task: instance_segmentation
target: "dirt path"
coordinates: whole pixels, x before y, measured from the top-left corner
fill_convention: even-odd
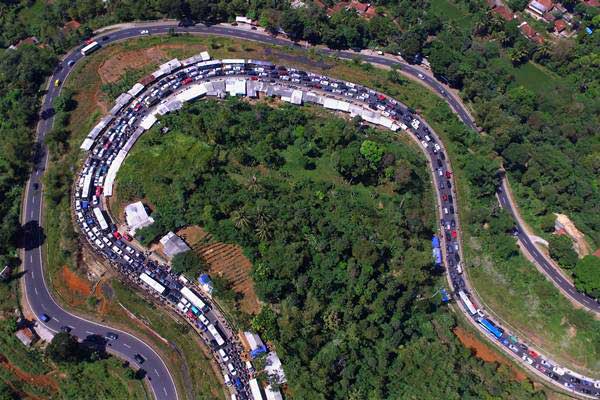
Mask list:
[[[501,356],[484,343],[471,334],[467,332],[461,327],[456,327],[453,331],[464,346],[474,351],[475,356],[487,362],[495,362],[509,367],[510,368],[514,378],[519,381],[524,381],[527,377],[523,372],[517,369],[505,358]]]

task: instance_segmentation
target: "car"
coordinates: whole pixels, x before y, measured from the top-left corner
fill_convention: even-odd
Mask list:
[[[448,189],[451,189],[452,185],[450,181],[448,179],[447,183],[446,181]]]
[[[539,357],[539,354],[533,350],[531,348],[528,352],[529,356],[533,357],[531,358],[535,358]]]
[[[61,326],[60,330],[63,332],[68,333],[70,333],[72,329],[71,327],[67,326]]]
[[[72,67],[75,63],[75,61],[73,60],[69,60],[67,63],[68,67]]]
[[[445,189],[445,186],[443,182],[440,182],[439,185],[439,189],[441,190]]]
[[[443,211],[445,212],[443,213],[447,215],[448,213],[448,208],[444,207]]]
[[[519,350],[515,345],[511,344],[507,347],[509,347],[509,349],[516,353],[520,352],[519,351]]]
[[[574,385],[568,382],[564,382],[563,385],[568,388],[573,388],[574,386]]]
[[[425,78],[423,74],[420,73],[417,75],[419,79],[424,80],[424,78]]]
[[[454,228],[456,227],[456,224],[454,219],[452,219],[450,223],[451,223],[451,227]]]
[[[134,356],[134,360],[140,364],[142,364],[146,361],[145,360],[140,354],[135,354]]]
[[[117,340],[118,338],[118,334],[111,332],[107,332],[106,334],[106,338],[112,340]]]
[[[451,237],[455,239],[457,238],[457,232],[456,230],[452,230],[451,233]]]
[[[148,35],[149,33],[150,32],[146,29],[142,30],[140,32],[141,35]]]
[[[442,197],[442,199],[444,202],[448,200],[448,196],[445,194],[443,194]]]
[[[113,234],[114,238],[118,240],[123,236],[117,231],[114,231]]]
[[[225,351],[224,349],[219,349],[218,352],[221,357],[224,363],[229,361],[229,357]]]
[[[547,372],[546,368],[540,364],[539,364],[537,365],[536,366],[536,370],[537,368],[540,372],[545,373]]]
[[[42,322],[46,322],[50,321],[50,317],[45,313],[42,313],[39,317],[39,318]]]
[[[59,87],[61,83],[62,82],[58,79],[56,79],[54,83],[55,88],[56,87]]]
[[[227,367],[230,372],[232,376],[236,376],[237,374],[237,372],[235,368],[232,363],[228,363],[227,366]]]
[[[33,185],[33,189],[36,190],[40,189],[39,188],[39,184],[38,183],[34,183]]]
[[[449,209],[450,213],[453,214],[454,214],[455,211],[453,206],[450,206]]]
[[[446,176],[446,178],[450,179],[452,175],[452,172],[448,170],[447,170],[445,174]]]
[[[123,233],[122,236],[126,241],[131,241],[133,240],[132,236],[127,233]]]
[[[531,365],[533,364],[533,360],[525,354],[522,357],[522,359],[526,362]]]

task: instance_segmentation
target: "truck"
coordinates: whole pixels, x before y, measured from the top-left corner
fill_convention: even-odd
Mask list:
[[[500,328],[499,328],[494,324],[490,321],[485,318],[480,318],[478,321],[480,325],[482,325],[485,329],[491,333],[498,339],[502,338],[504,331]]]

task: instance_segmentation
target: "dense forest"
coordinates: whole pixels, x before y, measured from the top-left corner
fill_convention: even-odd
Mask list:
[[[119,201],[142,198],[154,207],[155,224],[138,232],[147,242],[167,230],[187,224],[200,224],[219,240],[241,244],[254,265],[252,274],[259,297],[268,303],[252,323],[266,339],[274,342],[283,360],[293,397],[317,399],[411,398],[428,399],[501,398],[545,398],[529,385],[511,381],[507,368],[481,362],[459,343],[451,330],[457,323],[441,304],[438,289],[441,273],[432,263],[429,243],[435,222],[430,191],[425,160],[411,147],[381,132],[309,110],[288,106],[273,108],[261,103],[254,106],[234,98],[221,103],[210,101],[189,104],[180,112],[163,118],[160,125],[141,137],[118,175]]]

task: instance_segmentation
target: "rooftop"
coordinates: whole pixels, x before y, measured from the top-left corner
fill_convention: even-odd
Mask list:
[[[177,254],[189,251],[190,247],[179,237],[173,232],[168,232],[164,237],[160,239],[160,242],[163,247],[163,251],[167,257],[172,257]]]
[[[135,231],[144,227],[151,225],[154,221],[148,214],[144,206],[141,201],[140,201],[130,204],[125,207],[126,221],[130,229],[131,234],[135,235]]]

